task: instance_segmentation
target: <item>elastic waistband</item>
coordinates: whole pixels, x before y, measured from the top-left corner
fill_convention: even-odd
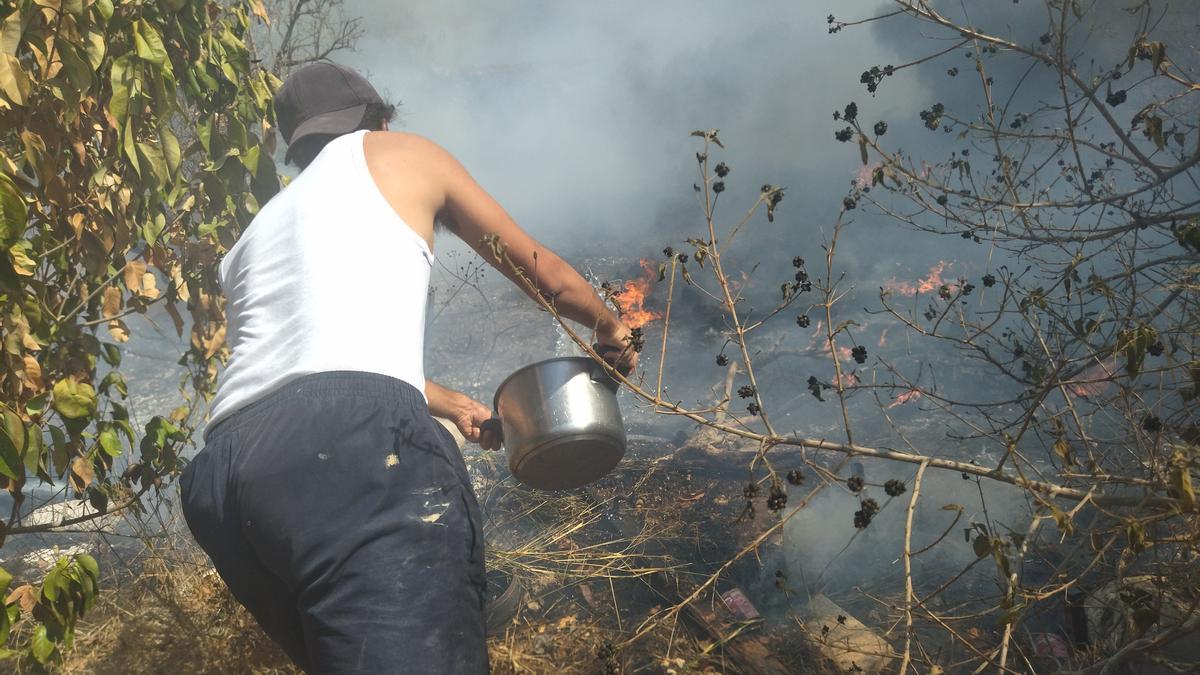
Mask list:
[[[264,396],[235,411],[207,428],[204,433],[205,442],[215,434],[237,429],[262,410],[293,399],[329,396],[333,397],[349,395],[388,399],[402,405],[413,405],[427,410],[427,403],[422,392],[408,382],[382,374],[356,371],[330,371],[305,375],[285,382]]]

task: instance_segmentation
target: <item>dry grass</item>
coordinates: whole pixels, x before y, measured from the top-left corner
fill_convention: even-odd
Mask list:
[[[728,481],[692,477],[653,462],[626,461],[622,469],[584,493],[551,496],[514,488],[511,481],[482,481],[479,492],[488,513],[489,566],[519,577],[527,591],[513,619],[488,642],[493,673],[553,673],[565,675],[597,673],[738,673],[724,643],[732,634],[751,638],[778,655],[804,659],[792,622],[749,625],[718,621],[725,637],[699,633],[676,615],[659,621],[630,645],[629,637],[679,598],[662,595],[663,584],[685,594],[706,574],[696,558],[719,560],[729,546],[737,546],[762,528],[762,522],[735,523],[737,502],[726,497],[739,488]],[[98,605],[79,625],[75,644],[55,673],[300,673],[232,597],[192,540],[185,535],[167,539],[147,536],[137,574],[109,581]],[[695,604],[714,617],[724,611],[715,595],[707,593]],[[43,672],[35,663],[18,663],[16,672]],[[796,662],[806,672],[817,672],[815,663]]]

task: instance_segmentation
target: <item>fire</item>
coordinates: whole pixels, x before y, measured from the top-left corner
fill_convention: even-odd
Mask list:
[[[629,328],[638,328],[651,321],[663,317],[660,313],[644,309],[644,303],[650,292],[651,285],[657,274],[651,259],[641,259],[640,263],[643,270],[642,278],[624,281],[624,288],[613,295],[613,299],[621,310],[621,319]]]
[[[948,284],[943,280],[942,275],[950,263],[946,261],[939,261],[929,269],[929,274],[915,282],[898,281],[894,278],[884,284],[884,289],[899,295],[912,296],[937,290],[943,285],[956,286],[952,283]]]
[[[897,396],[893,402],[887,406],[887,409],[891,409],[904,404],[912,400],[922,397],[922,393],[917,389],[914,388]]]
[[[1077,396],[1085,398],[1095,398],[1101,396],[1110,388],[1114,374],[1119,369],[1116,357],[1110,357],[1107,361],[1103,361],[1090,367],[1080,374],[1077,381],[1069,385],[1069,390]]]

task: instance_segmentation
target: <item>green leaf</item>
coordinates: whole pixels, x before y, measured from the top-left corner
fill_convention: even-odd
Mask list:
[[[134,39],[137,56],[145,61],[159,65],[165,63],[168,55],[158,32],[153,26],[143,19],[139,19],[134,25]]]
[[[99,437],[99,443],[103,450],[111,457],[117,457],[122,453],[123,449],[120,439],[116,431],[110,427],[100,432]]]
[[[7,433],[0,433],[0,475],[3,475],[12,480],[20,480],[24,475],[24,466],[20,452],[15,446]]]
[[[137,142],[136,145],[139,156],[140,163],[144,166],[148,166],[152,174],[158,181],[160,185],[165,184],[169,181],[170,177],[165,159],[161,150],[156,145],[146,142]]]
[[[16,186],[6,174],[0,173],[0,248],[7,248],[22,236],[26,228],[27,216],[27,208],[23,196]]]
[[[126,157],[138,175],[141,176],[142,172],[138,159],[135,134],[133,129],[132,118],[127,118],[125,122],[122,148]]]
[[[110,82],[112,93],[109,102],[109,111],[118,122],[122,124],[126,122],[129,100],[131,95],[130,88],[131,76],[135,74],[136,68],[136,57],[132,54],[126,54],[114,60],[110,72]]]
[[[67,437],[64,431],[59,426],[50,426],[49,429],[52,441],[52,458],[54,469],[59,477],[64,475],[69,464],[70,460]]]
[[[94,5],[104,21],[108,21],[112,16],[114,12],[114,6],[111,0],[96,0]]]
[[[64,418],[73,419],[86,418],[95,412],[97,402],[95,392],[91,384],[67,378],[60,380],[53,386],[53,406]]]
[[[260,147],[255,145],[241,154],[239,158],[241,162],[252,175],[257,172],[260,153]]]
[[[182,159],[182,152],[178,138],[175,135],[168,127],[164,126],[160,128],[160,142],[169,173],[173,176],[177,175]]]
[[[7,595],[8,588],[12,580],[12,575],[2,568],[0,568],[0,597],[6,597]]]
[[[101,348],[101,354],[106,363],[114,367],[119,367],[121,363],[121,353],[119,348],[116,344],[110,343],[102,343]]]
[[[42,467],[42,457],[45,449],[41,428],[35,424],[30,424],[26,430],[26,438],[24,454],[24,463],[26,471],[28,475],[36,475]]]
[[[31,639],[30,646],[32,655],[39,663],[44,664],[48,661],[55,649],[55,645],[47,636],[47,629],[45,625],[39,625],[36,629]]]
[[[84,553],[76,555],[76,561],[81,569],[83,569],[94,580],[98,581],[99,577],[99,570],[97,562],[93,557],[88,554]]]
[[[142,229],[142,234],[147,243],[152,245],[157,242],[159,236],[165,227],[165,216],[161,213],[157,213],[154,218],[143,224]]]
[[[107,52],[107,45],[103,34],[95,31],[87,31],[85,50],[89,64],[94,71],[99,69]]]

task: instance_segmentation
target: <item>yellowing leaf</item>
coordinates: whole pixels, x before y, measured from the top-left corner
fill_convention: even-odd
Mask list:
[[[30,91],[31,84],[29,79],[17,58],[10,54],[0,54],[0,92],[13,104],[23,106]]]
[[[108,319],[120,313],[122,301],[122,293],[119,287],[110,286],[105,288],[102,298],[102,317]]]
[[[73,419],[87,417],[94,413],[96,408],[96,394],[91,384],[68,378],[57,381],[53,388],[53,408],[66,418]]]
[[[139,293],[141,296],[150,299],[154,299],[158,297],[160,293],[156,286],[156,276],[151,272],[144,272],[141,282],[141,289]]]
[[[5,605],[18,604],[24,612],[31,612],[37,603],[38,595],[36,591],[32,585],[26,584],[12,590],[5,599]]]
[[[270,25],[270,19],[266,9],[262,0],[250,0],[250,6],[253,15],[262,19],[265,24]]]
[[[90,459],[83,457],[77,457],[72,460],[71,465],[70,477],[72,485],[77,491],[83,491],[95,478],[95,472],[93,463]]]
[[[108,329],[111,337],[118,343],[126,343],[129,339],[129,332],[125,323],[119,319],[114,319],[108,322]]]
[[[141,282],[147,270],[147,266],[145,261],[138,259],[128,261],[123,272],[124,281],[127,289],[132,293],[137,294],[141,288]]]
[[[27,208],[22,194],[17,187],[6,174],[0,172],[0,247],[6,248],[22,236],[26,228],[27,216]]]
[[[28,387],[36,391],[41,391],[44,387],[42,379],[42,370],[39,362],[33,355],[27,354],[23,358],[24,377],[22,382]]]
[[[31,276],[36,272],[37,264],[27,253],[32,248],[28,241],[22,241],[10,248],[9,253],[13,266],[15,272],[21,276]]]

